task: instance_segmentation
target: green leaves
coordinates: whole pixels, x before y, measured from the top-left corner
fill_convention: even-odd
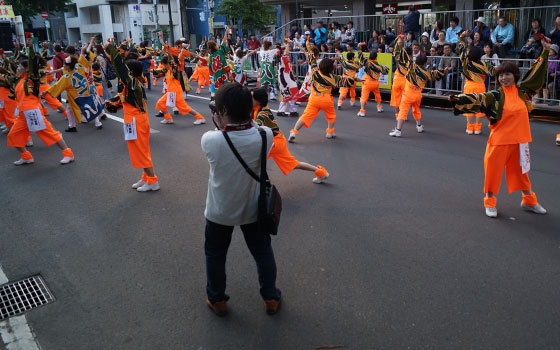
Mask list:
[[[13,6],[14,13],[17,15],[21,15],[23,20],[28,23],[30,17],[34,16],[43,11],[53,12],[56,11],[60,11],[64,12],[67,5],[73,2],[71,0],[7,0],[6,3]]]
[[[274,6],[265,5],[258,0],[222,0],[219,4],[215,15],[226,15],[229,23],[237,24],[240,20],[240,26],[242,30],[252,31],[261,30],[275,22],[276,16]]]

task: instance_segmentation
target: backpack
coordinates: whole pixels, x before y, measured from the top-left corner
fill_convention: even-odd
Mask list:
[[[106,80],[113,80],[117,78],[117,76],[110,60],[103,57],[107,62],[106,67],[107,67],[106,71],[103,72],[105,76]]]

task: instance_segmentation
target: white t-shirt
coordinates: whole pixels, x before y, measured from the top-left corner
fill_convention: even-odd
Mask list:
[[[492,57],[491,58],[489,57],[485,54],[481,57],[481,60],[486,61],[490,61],[491,64],[495,67],[499,65],[500,64],[499,57],[497,54],[493,53]]]
[[[274,62],[274,58],[279,52],[279,50],[275,48],[274,49],[266,50],[266,52],[262,46],[261,49],[259,53],[260,58],[259,56],[261,62]]]
[[[341,30],[339,29],[337,29],[333,31],[335,40],[338,40],[341,36]]]
[[[222,225],[235,226],[248,224],[256,222],[258,218],[258,199],[260,191],[260,184],[248,174],[229,147],[221,131],[208,131],[202,136],[201,143],[202,148],[209,161],[210,169],[205,215],[208,220]],[[260,158],[262,139],[256,127],[247,130],[235,131],[229,131],[228,134],[234,146],[245,162],[256,175],[260,177]],[[270,128],[264,127],[267,135],[267,148],[269,153],[273,143],[273,135]]]

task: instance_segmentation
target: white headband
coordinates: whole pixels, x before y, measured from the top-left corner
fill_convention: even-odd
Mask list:
[[[72,56],[68,56],[67,58],[66,56],[65,62],[69,64],[72,62],[71,57]]]

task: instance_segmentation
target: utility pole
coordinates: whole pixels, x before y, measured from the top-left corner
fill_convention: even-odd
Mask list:
[[[173,0],[168,0],[168,4],[169,20],[169,36],[171,44],[172,45],[174,45],[174,41],[173,24],[171,8],[171,1]]]

